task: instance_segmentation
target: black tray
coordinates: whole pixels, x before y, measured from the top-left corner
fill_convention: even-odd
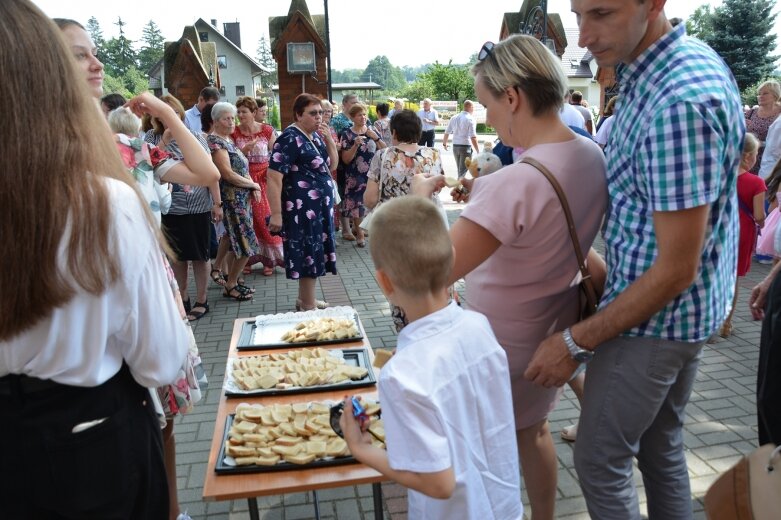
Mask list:
[[[357,461],[352,455],[338,458],[316,460],[308,464],[294,464],[282,461],[273,466],[247,465],[243,466],[232,466],[225,464],[225,444],[227,440],[228,433],[232,424],[235,414],[231,414],[226,419],[224,431],[221,446],[215,467],[215,473],[220,474],[240,474],[284,471],[345,465],[357,463]]]
[[[315,340],[306,342],[294,343],[284,342],[279,339],[284,333],[299,323],[313,319],[313,316],[306,316],[302,313],[289,313],[285,317],[263,325],[261,334],[265,335],[268,339],[254,344],[254,337],[257,327],[255,322],[245,322],[242,327],[237,346],[238,351],[284,348],[291,348],[337,344],[360,341],[364,338],[357,313],[352,313],[352,317],[356,324],[358,335],[349,338],[319,341]]]
[[[350,365],[366,368],[369,372],[362,380],[354,380],[331,384],[302,387],[294,387],[287,389],[260,389],[248,391],[234,391],[225,387],[225,395],[230,398],[236,398],[258,396],[268,396],[307,393],[336,390],[358,388],[375,385],[376,381],[366,348],[359,348],[355,349],[341,349],[346,363]],[[226,369],[226,377],[231,378],[232,364],[236,358],[228,358]]]

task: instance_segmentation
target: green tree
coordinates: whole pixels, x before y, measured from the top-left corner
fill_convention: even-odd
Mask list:
[[[773,12],[774,0],[724,0],[723,4],[715,9],[712,18],[712,34],[705,40],[727,63],[736,79],[741,91],[772,73],[776,56],[770,54],[775,47],[776,35],[772,33],[774,22],[776,16]]]
[[[695,37],[703,41],[707,41],[712,38],[713,28],[713,12],[709,4],[704,4],[697,8],[685,22],[687,34]]]
[[[127,99],[132,98],[132,93],[126,88],[121,78],[113,77],[108,71],[104,76],[103,89],[105,94],[114,93],[120,94]]]
[[[125,75],[128,70],[136,65],[136,54],[133,48],[132,43],[124,34],[124,26],[127,24],[119,17],[116,24],[119,28],[119,37],[113,38],[106,43],[106,60],[105,64],[107,72],[114,76],[120,77]]]
[[[406,81],[403,73],[399,68],[392,65],[387,57],[383,56],[377,56],[370,61],[363,73],[364,78],[371,78],[371,80],[382,85],[385,92],[396,92],[402,90],[406,85]]]
[[[142,45],[137,57],[138,65],[139,70],[145,73],[149,71],[163,56],[164,52],[164,38],[159,28],[152,19],[143,29],[141,41]]]
[[[121,79],[126,88],[132,95],[136,95],[145,92],[149,89],[149,81],[145,71],[140,70],[135,67],[130,67]]]
[[[446,65],[435,62],[423,75],[431,85],[436,98],[446,100],[461,100],[467,98],[474,98],[474,81],[466,65],[453,65],[452,60]]]
[[[271,52],[268,41],[264,34],[259,41],[256,53],[256,58],[259,64],[273,71],[263,76],[267,83],[268,84],[278,84],[277,64]]]
[[[418,102],[423,99],[436,97],[434,88],[427,77],[418,77],[420,78],[408,84],[402,91],[400,97],[403,97],[411,101]]]
[[[106,56],[105,52],[106,42],[98,21],[94,16],[89,18],[86,28],[97,48],[97,58],[104,63],[106,62]]]

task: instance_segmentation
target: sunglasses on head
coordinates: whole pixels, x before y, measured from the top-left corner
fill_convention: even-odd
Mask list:
[[[483,44],[478,54],[478,61],[483,61],[491,55],[491,52],[494,47],[494,42],[488,41]]]

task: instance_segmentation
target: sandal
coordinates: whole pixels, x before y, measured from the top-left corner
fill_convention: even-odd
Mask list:
[[[348,241],[355,241],[356,239],[354,235],[353,234],[343,233],[342,235],[342,239]]]
[[[193,307],[192,311],[188,311],[187,319],[192,322],[201,319],[204,315],[208,313],[210,309],[207,301],[201,302],[196,301]],[[202,308],[202,311],[197,310],[198,308]]]
[[[315,307],[312,309],[304,309],[302,304],[302,300],[297,299],[295,305],[296,311],[308,310],[321,309],[329,308],[329,304],[327,302],[320,300],[315,300]]]
[[[247,275],[248,275],[252,274],[252,270],[251,266],[245,266],[242,271],[242,274]]]
[[[576,441],[578,426],[576,423],[575,425],[571,425],[566,427],[561,430],[560,435],[563,440],[571,442],[575,442]]]
[[[366,245],[365,240],[359,240],[356,242],[356,246],[360,248],[364,248]]]
[[[250,300],[254,297],[252,295],[241,291],[239,284],[229,289],[226,284],[222,297],[231,298],[237,301],[245,301]]]
[[[238,282],[236,286],[235,287],[242,292],[246,294],[253,294],[256,292],[254,288],[243,284],[244,283]]]
[[[210,276],[214,283],[223,287],[227,286],[226,285],[226,280],[223,274],[220,269],[211,269]]]
[[[274,268],[272,267],[264,267],[262,274],[265,276],[272,276],[274,273]]]
[[[188,298],[185,302],[185,300],[183,300],[183,307],[185,311],[186,314],[189,314],[191,309],[191,302],[189,298],[188,296]]]

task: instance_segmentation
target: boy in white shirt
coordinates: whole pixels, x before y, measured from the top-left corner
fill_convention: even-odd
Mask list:
[[[404,309],[410,323],[400,332],[396,353],[382,369],[379,379],[379,392],[388,451],[372,446],[369,432],[362,432],[360,423],[354,418],[350,399],[346,399],[341,424],[348,445],[355,458],[408,488],[408,518],[413,519],[446,519],[513,520],[522,518],[519,465],[507,359],[484,316],[461,308],[448,298],[447,283],[454,259],[454,253],[448,233],[436,207],[431,201],[421,197],[407,196],[385,202],[373,217],[370,247],[379,286],[392,303]]]

